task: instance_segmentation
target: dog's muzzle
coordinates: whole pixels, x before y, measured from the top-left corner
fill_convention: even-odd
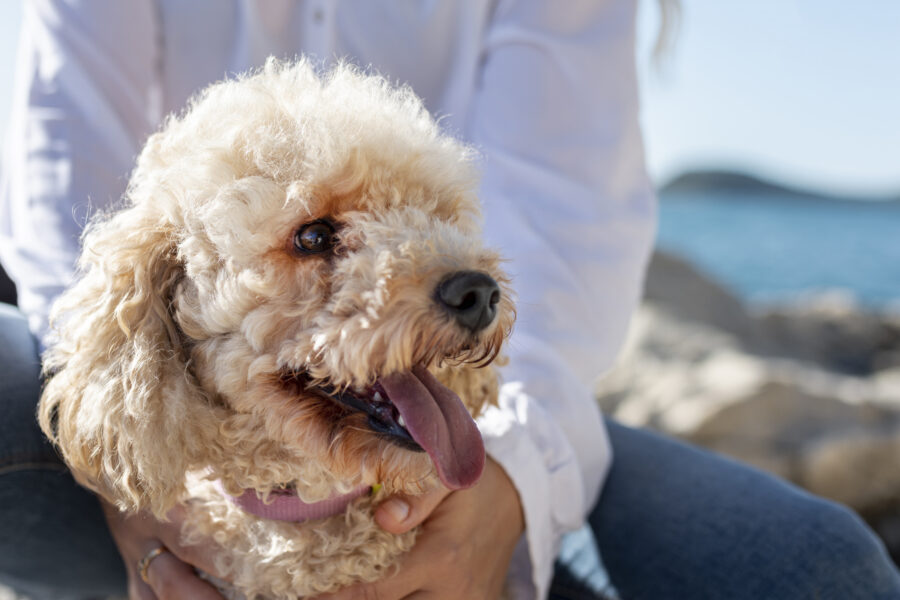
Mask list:
[[[477,426],[459,396],[444,385],[423,365],[414,365],[411,369],[392,373],[379,377],[372,386],[359,390],[339,388],[326,384],[312,384],[303,371],[284,370],[279,377],[282,386],[304,390],[314,390],[349,410],[367,415],[368,426],[376,433],[407,450],[425,451],[432,460],[437,474],[446,487],[452,490],[472,487],[480,478],[485,462],[484,444]]]

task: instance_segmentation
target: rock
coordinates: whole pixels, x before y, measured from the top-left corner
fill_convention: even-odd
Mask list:
[[[597,383],[597,397],[604,412],[628,424],[655,428],[763,468],[820,494],[851,506],[867,518],[900,557],[900,469],[895,468],[900,452],[900,322],[896,315],[866,312],[843,296],[829,295],[756,314],[748,310],[731,294],[681,260],[657,254],[650,269],[645,302],[636,315],[625,348],[617,366]]]
[[[900,320],[896,315],[865,312],[845,298],[831,294],[822,297],[809,299],[806,303],[773,309],[759,317],[759,325],[764,331],[764,341],[758,349],[774,356],[787,356],[816,363],[833,370],[850,374],[864,375],[900,364]]]
[[[754,321],[740,301],[735,295],[682,259],[657,251],[653,256],[648,267],[645,289],[645,299],[651,303],[663,306],[672,314],[684,320],[703,324],[735,335],[745,340],[756,340],[757,336]]]
[[[743,347],[756,354],[813,362],[830,369],[849,374],[863,374],[900,365],[900,316],[891,313],[879,314],[863,311],[851,296],[840,290],[799,298],[787,305],[773,307],[760,314],[751,313],[734,294],[684,260],[658,251],[650,262],[645,289],[645,299],[647,303],[665,308],[667,312],[681,320],[701,324],[736,336]]]
[[[803,455],[799,457],[797,477],[798,483],[815,493],[835,500],[855,508],[862,514],[872,514],[894,507],[898,501],[897,492],[900,487],[900,471],[897,467],[897,458],[900,454],[900,437],[896,426],[889,427],[879,424],[872,427],[823,438],[821,444],[809,443]]]

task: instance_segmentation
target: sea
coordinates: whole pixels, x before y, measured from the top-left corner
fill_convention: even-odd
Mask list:
[[[847,200],[774,193],[695,191],[680,191],[660,194],[660,215],[657,245],[660,249],[686,258],[702,271],[716,279],[749,304],[764,305],[801,302],[808,298],[825,294],[838,295],[867,309],[900,311],[900,201]]]

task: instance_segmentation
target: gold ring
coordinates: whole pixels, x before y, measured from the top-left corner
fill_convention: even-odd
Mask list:
[[[164,553],[169,551],[166,547],[161,545],[151,550],[139,561],[137,565],[140,576],[143,581],[148,584],[150,583],[148,577],[148,571],[150,564],[155,558]]]

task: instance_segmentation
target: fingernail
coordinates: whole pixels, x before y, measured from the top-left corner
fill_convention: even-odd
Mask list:
[[[404,522],[409,515],[410,508],[408,503],[402,500],[394,498],[385,502],[384,508],[398,524]]]

